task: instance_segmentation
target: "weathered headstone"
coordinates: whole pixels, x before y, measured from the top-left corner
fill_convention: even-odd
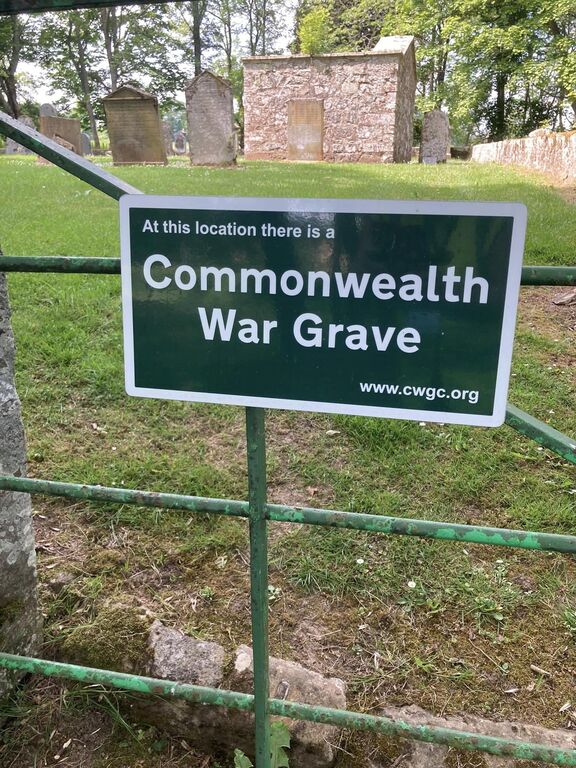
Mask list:
[[[170,156],[174,154],[172,143],[172,132],[171,127],[169,122],[164,119],[161,123],[162,128],[165,151],[167,156]]]
[[[76,119],[50,115],[40,116],[40,133],[53,140],[61,139],[68,144],[72,145],[73,151],[80,155],[82,154],[81,141],[81,125],[80,120]]]
[[[424,114],[422,127],[419,160],[420,163],[427,164],[434,164],[446,162],[446,158],[449,151],[450,141],[450,131],[448,118],[447,114],[439,110],[433,110]]]
[[[187,150],[187,137],[185,132],[181,130],[175,134],[174,141],[174,150],[175,154],[180,155],[186,154]]]
[[[58,113],[54,106],[50,103],[45,103],[40,105],[39,109],[39,113],[41,117],[49,116],[54,117],[58,117]]]
[[[59,136],[54,136],[52,140],[65,149],[71,152],[75,152],[76,150],[73,144],[72,144]],[[48,160],[41,156],[38,156],[37,161],[38,164],[47,165],[53,164]]]
[[[166,164],[167,159],[158,107],[157,97],[131,86],[121,86],[103,99],[114,165],[129,164]]]
[[[9,155],[14,154],[33,154],[32,151],[24,147],[19,144],[14,140],[10,138],[7,138],[5,149],[5,154]],[[34,123],[31,117],[23,116],[17,120],[28,127],[34,128]]]
[[[209,72],[204,72],[189,83],[185,88],[191,165],[213,165],[222,166],[236,163],[236,140],[235,136],[232,89],[229,82]]]
[[[22,655],[33,655],[40,645],[41,615],[38,609],[35,544],[32,523],[32,514],[30,498],[28,494],[0,490],[0,651]],[[0,474],[21,476],[26,474],[26,450],[20,403],[14,384],[14,339],[10,322],[10,312],[5,274],[0,274]],[[4,695],[10,688],[15,676],[11,673],[0,671],[0,696]]]
[[[90,135],[86,132],[82,131],[81,134],[81,151],[82,155],[91,155],[93,150],[92,149],[92,144]]]

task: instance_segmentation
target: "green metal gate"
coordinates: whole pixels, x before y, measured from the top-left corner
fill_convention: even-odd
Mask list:
[[[449,746],[463,750],[478,750],[502,756],[543,761],[557,765],[576,766],[576,750],[566,750],[440,727],[420,726],[388,718],[270,698],[268,678],[268,576],[267,521],[291,522],[428,538],[432,539],[576,554],[576,537],[572,536],[390,517],[369,514],[268,504],[266,496],[265,416],[262,409],[246,408],[246,428],[249,501],[208,498],[5,476],[0,476],[0,490],[47,494],[79,499],[201,512],[247,518],[249,522],[252,634],[254,658],[254,695],[137,676],[32,658],[0,653],[0,668],[107,685],[125,690],[184,699],[191,702],[225,706],[255,712],[255,751],[257,768],[270,768],[270,716],[274,715],[391,735]],[[140,193],[134,188],[0,112],[0,131],[89,184],[117,200],[123,195]],[[0,271],[30,271],[97,274],[116,274],[120,272],[119,259],[72,257],[20,257],[0,256]],[[576,465],[576,441],[509,404],[505,423]],[[522,281],[523,285],[576,285],[576,267],[529,267],[523,268]],[[32,5],[24,0],[10,0],[8,6],[21,8]],[[6,10],[7,1],[1,0],[0,11]],[[97,0],[85,4],[105,4]]]

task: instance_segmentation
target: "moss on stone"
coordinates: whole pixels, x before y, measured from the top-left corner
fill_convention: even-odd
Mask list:
[[[0,627],[6,623],[11,623],[18,619],[24,608],[24,602],[21,600],[14,600],[0,606]]]
[[[115,601],[105,604],[91,623],[78,626],[69,633],[60,645],[61,656],[67,661],[93,667],[123,672],[144,672],[149,657],[148,638],[152,619],[138,608]]]

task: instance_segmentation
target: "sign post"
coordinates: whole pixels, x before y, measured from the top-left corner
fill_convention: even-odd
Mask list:
[[[126,388],[129,395],[488,426],[497,426],[504,421],[527,211],[521,204],[401,201],[166,197],[126,195],[120,200],[121,222]]]

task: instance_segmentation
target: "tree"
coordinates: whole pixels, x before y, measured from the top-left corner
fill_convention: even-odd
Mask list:
[[[249,55],[253,56],[262,55],[268,55],[275,52],[278,41],[286,27],[286,14],[289,4],[280,0],[238,0],[238,11],[242,20],[242,27],[247,37],[248,43],[247,47]]]
[[[318,6],[313,8],[302,17],[299,27],[299,44],[300,52],[306,54],[314,55],[326,53],[332,50],[334,44],[329,9],[325,6]]]
[[[124,6],[104,8],[99,10],[99,26],[104,44],[110,86],[113,91],[122,83],[128,82],[148,88],[161,94],[163,103],[173,101],[176,90],[182,88],[187,72],[183,60],[183,43],[172,22],[172,18],[167,7],[162,5],[146,5],[141,7]]]
[[[417,108],[421,111],[441,107],[448,108],[452,127],[460,140],[467,141],[473,134],[495,140],[509,136],[521,136],[543,123],[560,128],[568,121],[569,105],[576,92],[576,0],[516,0],[500,3],[493,0],[397,0],[393,14],[388,14],[383,30],[386,34],[415,34],[417,41],[418,79]]]
[[[85,112],[93,138],[95,148],[99,149],[99,144],[96,120],[93,103],[97,94],[104,84],[101,72],[102,54],[99,44],[98,10],[86,10],[46,14],[39,39],[38,59],[49,71],[52,84],[73,100],[78,100]]]
[[[235,67],[239,66],[236,52],[238,48],[238,40],[240,32],[240,25],[238,15],[239,11],[237,0],[214,0],[206,7],[207,27],[207,36],[217,57],[224,57],[226,76],[231,80]]]
[[[18,89],[17,70],[20,62],[29,52],[34,22],[30,17],[18,16],[0,17],[0,109],[16,118],[20,115],[20,110],[18,100]]]

